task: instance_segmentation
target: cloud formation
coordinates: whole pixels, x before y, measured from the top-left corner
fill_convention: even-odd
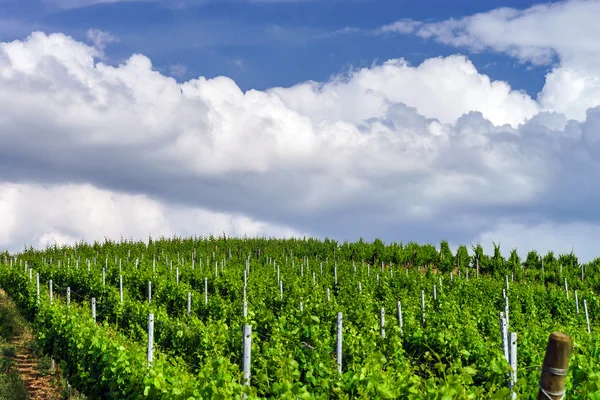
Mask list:
[[[496,236],[495,241],[532,244],[541,249],[561,237],[562,250],[569,251],[574,245],[584,258],[594,256],[588,240],[579,246],[569,234],[581,223],[591,232],[598,230],[598,215],[588,208],[599,200],[598,171],[600,109],[590,108],[581,120],[573,120],[557,106],[556,110],[480,73],[463,55],[431,59],[416,67],[400,59],[337,76],[324,83],[307,82],[288,88],[244,92],[228,77],[194,79],[181,83],[155,70],[148,58],[137,53],[117,67],[103,64],[99,50],[64,35],[36,33],[25,40],[0,44],[0,220],[9,222],[0,236],[0,248],[20,249],[23,245],[111,237],[145,238],[150,234],[218,234],[311,235],[352,239],[381,237],[385,240],[437,241],[446,238],[455,243],[467,243]],[[552,90],[570,93],[572,79]],[[547,228],[553,230],[553,237],[538,235],[534,233]]]
[[[598,71],[600,70],[600,43],[596,39],[600,34],[600,26],[597,22],[597,17],[600,13],[600,0],[570,0],[536,5],[524,10],[509,8],[501,8],[461,18],[434,22],[426,22],[403,19],[381,27],[379,33],[413,34],[425,39],[431,39],[444,44],[476,52],[489,51],[506,54],[522,62],[552,66],[552,71],[547,75],[545,87],[537,97],[541,109],[562,112],[569,118],[584,121],[587,109],[600,104],[600,83]]]

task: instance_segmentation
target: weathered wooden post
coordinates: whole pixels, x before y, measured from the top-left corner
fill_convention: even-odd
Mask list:
[[[539,387],[537,400],[556,400],[563,399],[565,394],[564,390],[565,380],[567,375],[569,358],[572,342],[570,335],[559,332],[552,332],[549,338],[545,355]]]

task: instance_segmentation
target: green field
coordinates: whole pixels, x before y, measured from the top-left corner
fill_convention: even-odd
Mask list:
[[[239,399],[244,391],[248,398],[318,399],[385,398],[419,399],[510,398],[510,367],[503,352],[498,314],[506,309],[503,289],[509,304],[508,331],[517,333],[517,378],[513,388],[520,399],[536,398],[548,335],[555,330],[569,334],[574,340],[566,383],[566,399],[600,399],[600,296],[599,261],[581,265],[574,254],[559,255],[530,252],[523,261],[514,250],[506,260],[497,246],[493,255],[484,255],[480,245],[469,251],[462,245],[454,255],[445,241],[437,246],[413,244],[353,243],[304,239],[300,240],[210,238],[164,239],[141,242],[107,242],[1,254],[0,285],[33,323],[44,352],[54,358],[71,385],[90,398]],[[252,326],[250,384],[243,385],[243,324]],[[154,315],[153,359],[149,368],[147,358],[149,313]],[[340,374],[337,347],[338,313],[342,313],[343,335]],[[96,321],[92,320],[91,299],[96,301]],[[244,316],[244,292],[247,300],[247,317]],[[590,334],[586,321],[584,299],[589,318]],[[399,319],[399,301],[402,309],[402,328]],[[188,293],[192,301],[188,316]],[[151,300],[147,293],[151,281]]]

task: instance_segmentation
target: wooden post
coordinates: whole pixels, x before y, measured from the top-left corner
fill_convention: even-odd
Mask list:
[[[561,332],[552,332],[548,341],[545,358],[542,368],[542,373],[540,383],[540,388],[537,399],[540,400],[558,400],[564,398],[564,388],[568,367],[569,358],[572,342],[571,337]]]

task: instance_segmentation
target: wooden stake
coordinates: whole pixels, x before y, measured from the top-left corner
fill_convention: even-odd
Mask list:
[[[564,398],[564,388],[568,367],[569,357],[572,344],[571,337],[561,332],[553,332],[550,336],[548,341],[545,358],[542,368],[542,373],[540,383],[540,388],[537,399],[540,400],[558,400]]]

